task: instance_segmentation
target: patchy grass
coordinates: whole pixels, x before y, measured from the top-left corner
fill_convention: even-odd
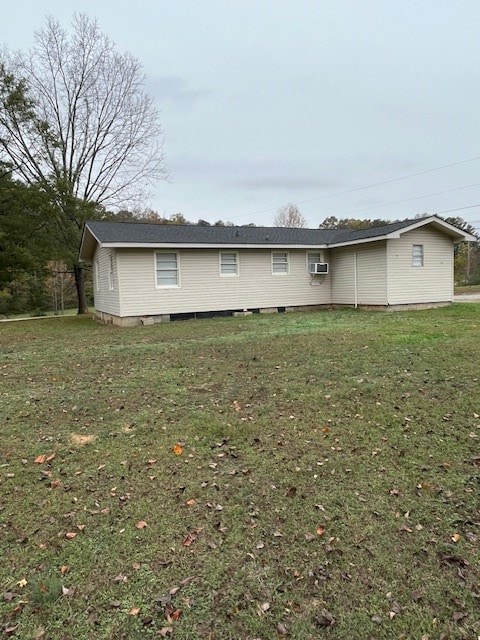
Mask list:
[[[0,628],[6,637],[59,639],[172,637],[182,639],[361,638],[475,639],[479,636],[480,410],[480,304],[464,304],[435,310],[387,314],[347,311],[194,321],[137,329],[115,329],[80,317],[0,325],[2,424],[0,530]]]

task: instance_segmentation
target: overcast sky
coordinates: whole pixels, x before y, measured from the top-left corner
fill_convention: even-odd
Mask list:
[[[45,25],[45,15],[53,15],[67,28],[75,10],[94,18],[120,51],[129,51],[143,63],[147,88],[161,111],[167,161],[172,181],[157,183],[146,205],[167,216],[180,211],[187,219],[272,225],[278,207],[296,202],[311,227],[316,227],[326,216],[397,219],[427,212],[461,216],[480,230],[480,2],[476,0],[130,0],[25,0],[13,3],[1,14],[0,39],[8,49],[28,49],[33,43],[33,32]]]

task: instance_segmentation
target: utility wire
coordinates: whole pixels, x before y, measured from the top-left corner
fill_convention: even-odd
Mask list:
[[[480,160],[480,156],[476,156],[468,159],[451,163],[437,167],[413,173],[358,187],[346,190],[323,195],[310,199],[297,202],[294,204],[305,204],[352,193],[399,181],[405,180],[414,177],[431,173],[455,166],[461,165],[475,161]],[[274,211],[278,211],[278,207],[274,207],[235,216],[232,218],[241,218]]]
[[[406,199],[363,208],[361,209],[353,209],[342,213],[337,216],[341,218],[350,214],[360,213],[365,211],[369,211],[377,209],[422,199],[427,197],[445,194],[464,189],[480,186],[480,183],[473,183],[467,185],[437,192],[430,193],[421,195]]]

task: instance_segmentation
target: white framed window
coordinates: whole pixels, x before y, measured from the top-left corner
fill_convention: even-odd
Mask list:
[[[100,278],[99,265],[99,261],[97,260],[96,259],[94,265],[95,275],[95,279],[96,291],[100,291]]]
[[[239,257],[237,252],[220,252],[219,257],[219,268],[221,276],[239,276]]]
[[[288,252],[272,252],[272,275],[284,275],[289,274],[289,256]]]
[[[424,246],[421,244],[412,244],[412,267],[424,267]]]
[[[322,261],[321,257],[321,252],[308,252],[307,255],[307,273],[311,274],[314,270],[314,265],[317,263],[321,263]]]
[[[179,255],[175,252],[159,252],[155,254],[156,288],[176,287],[180,287],[179,270]]]
[[[112,292],[114,289],[114,257],[113,253],[110,253],[109,260],[109,288]]]

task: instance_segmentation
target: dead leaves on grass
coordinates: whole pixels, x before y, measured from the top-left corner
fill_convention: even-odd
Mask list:
[[[43,465],[43,464],[52,462],[55,458],[56,457],[56,453],[54,452],[50,454],[41,454],[37,456],[34,460],[34,463]]]

